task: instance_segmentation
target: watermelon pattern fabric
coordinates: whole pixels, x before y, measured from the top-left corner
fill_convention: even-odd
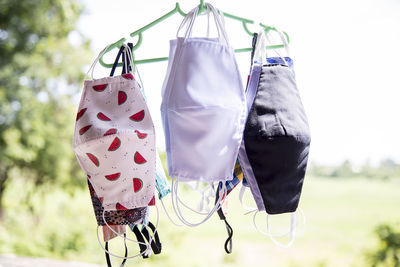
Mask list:
[[[101,201],[105,211],[124,211],[154,205],[154,198],[156,178],[156,155],[154,126],[150,114],[140,87],[132,74],[125,74],[122,76],[108,77],[96,80],[85,81],[82,95],[76,118],[74,141],[74,150],[81,166],[88,175],[92,188]]]

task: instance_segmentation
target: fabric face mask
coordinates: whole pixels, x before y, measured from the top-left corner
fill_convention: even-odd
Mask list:
[[[202,181],[211,182],[231,179],[242,134],[245,112],[245,102],[244,93],[233,50],[228,44],[225,31],[219,16],[213,7],[209,5],[213,13],[220,34],[219,38],[190,38],[191,32],[196,16],[193,9],[185,19],[189,24],[184,38],[178,38],[172,63],[167,78],[161,109],[166,139],[168,167],[169,175],[181,181]]]
[[[133,226],[139,224],[155,227],[149,222],[145,222],[149,214],[149,205],[155,205],[154,190],[156,178],[156,158],[154,128],[140,86],[130,73],[115,77],[109,77],[97,80],[93,80],[93,69],[96,63],[105,50],[103,50],[92,66],[92,81],[86,81],[77,115],[74,136],[74,149],[79,162],[84,170],[88,173],[88,183],[98,226],[103,226],[103,237],[106,244],[104,249],[98,236],[99,242],[106,254],[107,264],[111,267],[109,255],[124,259],[121,266],[125,263],[126,259],[142,255],[147,258],[146,253],[150,248],[141,237],[137,242],[126,237],[126,225]],[[125,258],[108,252],[108,241],[116,236],[120,236],[127,240],[140,244],[141,253],[127,258],[127,248],[125,243]],[[110,75],[113,75],[120,56],[124,50],[124,71],[131,69],[127,45],[122,46]],[[166,177],[161,167],[157,172],[159,180]],[[155,243],[153,238],[147,233],[146,237],[152,247]],[[168,193],[168,187],[159,187],[163,196]],[[135,232],[137,236],[142,237],[139,231],[139,235]],[[135,113],[127,117],[127,114]],[[146,232],[144,227],[142,233]]]
[[[154,127],[146,104],[140,91],[140,87],[131,74],[85,81],[75,127],[74,140],[74,150],[80,164],[84,171],[88,174],[89,180],[99,198],[103,200],[102,204],[105,210],[117,210],[123,208],[130,209],[147,206],[152,200],[154,196],[155,178],[155,138]]]
[[[169,175],[177,179],[176,188],[172,187],[173,201],[178,198],[173,195],[177,193],[177,182],[189,182],[193,181],[210,183],[231,180],[244,125],[245,113],[245,97],[233,50],[229,45],[226,36],[224,26],[217,11],[210,5],[206,4],[207,8],[212,11],[219,34],[218,38],[191,38],[191,31],[199,8],[192,10],[185,18],[180,28],[188,24],[184,38],[178,37],[176,41],[171,41],[170,58],[167,74],[163,88],[163,98],[161,109],[166,141],[166,149]],[[187,225],[194,226],[179,216],[178,211],[177,216]],[[213,213],[215,209],[209,215]]]
[[[303,181],[306,169],[310,142],[310,134],[307,120],[294,77],[294,73],[290,68],[291,64],[282,58],[278,61],[275,59],[265,60],[265,49],[264,33],[260,32],[257,44],[255,57],[261,64],[256,63],[253,67],[247,93],[247,99],[249,107],[249,113],[244,132],[243,142],[239,154],[239,160],[245,176],[257,205],[259,212],[264,210],[269,214],[277,214],[289,212],[293,212],[297,209],[302,188]],[[274,61],[279,63],[268,63]]]

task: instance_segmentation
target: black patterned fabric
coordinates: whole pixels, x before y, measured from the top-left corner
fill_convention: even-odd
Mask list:
[[[144,219],[146,215],[147,209],[145,206],[140,208],[114,211],[105,211],[104,216],[107,224],[114,225],[125,225],[138,224],[142,224]],[[88,185],[91,197],[95,215],[97,222],[99,226],[105,225],[103,218],[103,213],[104,209],[100,200],[97,196],[92,186],[88,180]]]

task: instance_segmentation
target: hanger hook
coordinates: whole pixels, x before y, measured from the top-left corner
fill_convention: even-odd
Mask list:
[[[200,0],[200,2],[198,14],[201,14],[204,9],[205,11],[205,7],[204,0]]]

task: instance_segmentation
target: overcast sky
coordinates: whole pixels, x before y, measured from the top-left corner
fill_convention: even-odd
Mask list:
[[[244,1],[215,0],[210,3],[223,11],[282,29],[290,35],[291,55],[295,63],[296,79],[309,120],[312,136],[310,161],[325,164],[333,164],[349,159],[356,164],[360,164],[367,160],[374,162],[390,157],[400,162],[400,71],[400,0],[353,0],[319,1],[315,0],[295,1],[248,0]],[[92,41],[92,49],[97,55],[103,47],[124,37],[134,43],[138,40],[129,37],[130,33],[149,23],[173,9],[176,1],[164,0],[94,0],[85,0],[86,12],[79,22],[79,30]],[[138,65],[143,82],[153,119],[156,123],[158,148],[164,149],[164,140],[159,108],[161,100],[161,87],[164,79],[167,62]],[[175,38],[177,29],[183,17],[177,14],[144,33],[144,42],[135,54],[137,59],[168,56],[169,40]],[[226,25],[231,45],[235,48],[250,47],[251,37],[245,33],[240,23],[227,18]],[[249,53],[237,54],[237,59],[244,82],[249,70]],[[180,2],[182,10],[186,12],[198,5],[199,1],[186,0]],[[98,77],[108,74],[109,70],[103,71],[99,65],[96,71]],[[196,27],[206,29],[206,22],[200,20]],[[251,31],[258,31],[258,27],[249,25]],[[111,62],[114,54],[110,54],[108,58]]]

